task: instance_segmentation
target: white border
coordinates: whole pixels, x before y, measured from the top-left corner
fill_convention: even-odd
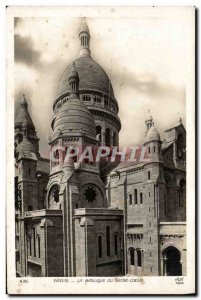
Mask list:
[[[13,190],[13,180],[14,176],[13,167],[13,104],[13,80],[12,76],[9,76],[7,82],[7,105],[9,109],[7,113],[7,167],[8,172],[7,176],[7,189],[8,193],[7,202],[7,211],[9,220],[7,223],[8,231],[8,259],[9,293],[14,293],[18,290],[19,293],[32,294],[36,294],[37,289],[42,294],[60,294],[63,285],[64,290],[61,292],[81,294],[87,293],[98,294],[106,293],[111,294],[111,287],[115,293],[122,294],[139,293],[141,286],[144,294],[150,294],[151,290],[155,293],[176,294],[193,292],[194,280],[193,276],[194,272],[192,260],[190,264],[189,255],[194,255],[194,249],[192,249],[192,245],[194,245],[194,222],[193,217],[195,213],[194,199],[195,192],[194,181],[195,183],[194,172],[194,145],[195,147],[194,126],[194,64],[187,66],[189,69],[189,84],[190,86],[187,90],[187,114],[190,118],[187,117],[187,130],[192,134],[187,136],[187,148],[192,150],[187,152],[187,165],[188,169],[187,186],[187,198],[192,200],[190,207],[188,206],[187,214],[188,224],[187,235],[192,238],[188,240],[188,274],[185,279],[185,285],[173,285],[173,278],[163,277],[144,277],[144,284],[136,283],[134,290],[123,283],[109,285],[109,283],[95,286],[93,284],[90,288],[90,284],[80,283],[78,288],[73,282],[67,285],[58,284],[52,285],[53,279],[47,278],[29,278],[29,284],[20,286],[19,281],[13,273],[15,262],[13,251],[14,247],[10,247],[9,245],[14,245],[14,237],[12,229],[14,228],[14,217],[9,217],[9,216],[13,216],[13,200],[10,196],[10,191]],[[10,72],[12,72],[13,64],[12,56],[13,58],[13,53],[12,40],[10,35],[10,31],[12,27],[12,22],[13,14],[23,16],[23,12],[22,8],[16,8],[14,12],[10,12],[7,23],[7,36],[10,50],[7,62],[7,66]],[[26,8],[26,16],[33,14],[32,8]],[[42,16],[52,15],[49,8],[45,13],[44,9]],[[85,10],[90,10],[86,7],[82,7],[82,13],[86,14]],[[194,56],[194,48],[192,52],[192,63]],[[108,4],[108,1],[102,1],[102,4]],[[136,4],[142,4],[142,1],[136,1]],[[147,4],[151,1],[144,1],[143,4]],[[178,1],[171,1],[176,5]],[[187,2],[192,5],[192,1],[184,1]],[[43,286],[42,290],[38,289],[41,285]],[[39,1],[34,1],[37,6]],[[153,1],[154,5],[159,1]],[[14,2],[10,0],[9,5]],[[19,1],[15,1],[16,6]],[[71,16],[74,16],[74,12],[72,12]],[[54,9],[53,14],[55,14],[55,6]],[[47,0],[42,3],[46,4]],[[77,10],[76,6],[73,11]],[[128,16],[128,12],[124,15]],[[78,1],[74,1],[76,4]],[[190,265],[193,267],[190,269]]]

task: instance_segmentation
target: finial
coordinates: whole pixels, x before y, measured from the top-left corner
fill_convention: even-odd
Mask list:
[[[179,124],[182,124],[182,118],[181,118],[179,113],[177,114],[178,116],[178,120]]]
[[[80,33],[85,32],[89,34],[89,29],[87,25],[86,18],[87,17],[84,17],[81,24],[79,34],[82,34]]]
[[[153,119],[151,114],[150,113],[150,109],[148,109],[148,111],[146,121],[152,121]]]
[[[24,105],[28,106],[25,96],[25,94],[23,92],[22,97],[21,104]]]

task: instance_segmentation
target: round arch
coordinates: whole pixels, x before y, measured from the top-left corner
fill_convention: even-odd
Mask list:
[[[163,275],[166,276],[181,276],[182,274],[181,254],[181,251],[176,247],[172,245],[166,246],[162,253],[163,257]]]
[[[50,189],[49,190],[47,199],[48,203],[48,207],[55,206],[53,207],[58,206],[59,200],[60,186],[57,182],[56,184],[52,184]]]

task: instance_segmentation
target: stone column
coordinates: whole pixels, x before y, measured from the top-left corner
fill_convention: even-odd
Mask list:
[[[113,132],[110,128],[110,146],[113,146]]]
[[[131,263],[130,250],[128,250],[127,260],[128,270],[128,274],[131,274]]]
[[[105,131],[103,131],[103,128],[101,133],[102,135],[102,139],[100,140],[102,140],[101,144],[102,146],[105,145]]]
[[[91,102],[93,106],[94,104],[94,96],[95,95],[91,94]]]
[[[141,250],[141,273],[143,276],[144,272],[144,252],[145,251]]]
[[[137,256],[137,251],[134,247],[134,275],[138,274],[137,273],[137,267],[138,263]]]
[[[167,276],[167,265],[166,264],[167,260],[166,255],[163,259],[163,276]]]
[[[160,260],[160,276],[163,276],[163,270],[164,266],[163,263],[164,265],[163,258],[164,257],[161,257]]]
[[[59,163],[58,163],[61,168],[63,165],[63,156],[64,154],[62,150],[62,139],[59,139],[58,145],[59,147],[58,151],[59,155]]]

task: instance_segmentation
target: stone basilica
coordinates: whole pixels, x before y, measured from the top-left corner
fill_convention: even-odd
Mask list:
[[[146,147],[148,160],[141,162],[120,162],[113,164],[108,162],[92,163],[86,160],[80,163],[77,157],[64,164],[62,160],[54,161],[41,157],[39,150],[39,141],[34,124],[29,113],[27,101],[23,95],[15,123],[15,200],[16,276],[57,276],[170,276],[186,274],[186,154],[186,132],[181,119],[173,126],[165,131],[165,140],[161,140],[159,132],[154,124],[152,116],[148,113],[145,123],[145,133],[142,144]],[[96,147],[100,145],[112,147],[119,145],[119,135],[121,124],[118,114],[119,109],[110,80],[103,68],[92,59],[90,51],[90,33],[85,21],[81,26],[79,34],[80,44],[79,57],[65,69],[58,86],[57,94],[53,107],[54,116],[51,125],[53,133],[49,141],[50,148],[59,145],[67,149],[69,142],[82,149],[88,146]],[[59,158],[61,154],[59,151],[54,154]]]

